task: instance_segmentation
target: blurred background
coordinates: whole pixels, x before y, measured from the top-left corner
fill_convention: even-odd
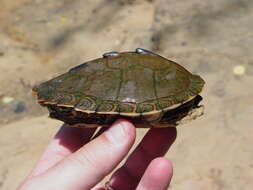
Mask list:
[[[130,51],[138,47],[151,50],[181,64],[194,73],[199,74],[205,79],[206,85],[202,94],[204,98],[205,114],[200,118],[190,123],[178,127],[178,139],[166,156],[174,163],[174,175],[170,190],[239,190],[251,190],[253,186],[253,50],[253,0],[247,0],[104,0],[22,0],[16,1],[0,0],[0,150],[0,190],[13,190],[27,174],[41,154],[50,139],[60,127],[61,122],[49,119],[47,110],[38,105],[31,93],[32,86],[66,71],[71,67],[97,57],[108,51]],[[138,128],[138,139],[142,138],[146,130]]]

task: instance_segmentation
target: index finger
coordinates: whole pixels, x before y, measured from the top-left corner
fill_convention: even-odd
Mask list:
[[[169,127],[167,128],[158,128],[150,129],[138,146],[128,158],[124,165],[115,172],[112,176],[110,183],[111,186],[117,189],[135,189],[137,185],[145,171],[151,161],[157,157],[163,156],[168,150],[175,140],[177,135],[176,127]]]

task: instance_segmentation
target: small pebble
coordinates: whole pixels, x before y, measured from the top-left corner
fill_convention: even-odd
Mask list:
[[[244,75],[246,70],[244,66],[242,65],[237,65],[233,67],[233,71],[234,75],[240,76]]]
[[[69,19],[63,16],[60,17],[60,22],[63,23],[64,23],[68,21],[69,21]]]
[[[9,96],[6,96],[2,98],[2,102],[5,104],[8,104],[14,101],[14,98]]]
[[[14,113],[20,113],[26,110],[26,106],[25,106],[24,102],[18,102],[13,105],[13,109]]]

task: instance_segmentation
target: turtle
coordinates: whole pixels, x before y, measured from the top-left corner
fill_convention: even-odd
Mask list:
[[[175,62],[167,59],[151,51],[139,48],[134,51],[118,52],[114,51],[106,53],[101,57],[81,64],[70,69],[66,72],[52,79],[35,86],[33,90],[37,97],[39,104],[48,108],[50,117],[56,119],[60,120],[72,126],[96,127],[101,126],[106,128],[119,118],[124,118],[134,123],[136,127],[144,127],[148,128],[157,127],[174,127],[180,124],[184,121],[191,120],[203,114],[203,111],[198,111],[204,106],[199,104],[202,98],[199,94],[203,89],[205,82],[199,75],[194,75],[182,66]]]

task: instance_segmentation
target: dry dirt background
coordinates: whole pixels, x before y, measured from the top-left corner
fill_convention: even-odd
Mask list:
[[[175,171],[170,190],[228,190],[249,190],[253,189],[253,54],[253,0],[247,0],[104,0],[63,0],[59,1],[45,0],[22,0],[16,1],[0,0],[0,155],[0,190],[14,190],[20,182],[26,175],[39,157],[49,140],[59,128],[60,122],[47,119],[47,111],[36,104],[31,94],[31,86],[65,71],[72,66],[99,57],[104,53],[112,50],[121,51],[133,50],[137,47],[149,49],[180,63],[193,72],[201,75],[206,81],[206,87],[203,93],[205,108],[205,115],[199,119],[178,128],[178,139],[166,156],[173,161]],[[144,135],[145,130],[138,130],[138,140]]]

